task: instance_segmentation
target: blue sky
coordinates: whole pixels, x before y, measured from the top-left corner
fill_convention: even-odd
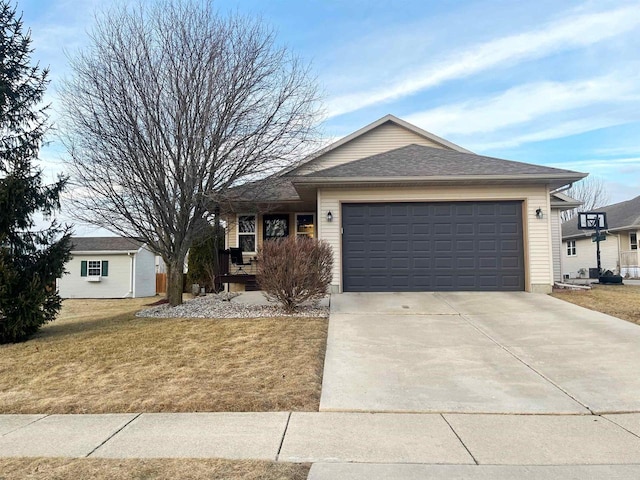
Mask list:
[[[640,1],[590,1],[554,0],[521,1],[485,0],[481,1],[275,0],[226,0],[215,2],[220,10],[260,15],[278,31],[278,39],[311,64],[325,94],[326,119],[322,130],[330,139],[344,136],[389,112],[479,154],[584,171],[603,178],[614,203],[640,194]],[[52,83],[48,96],[56,112],[56,83],[68,71],[65,51],[72,52],[84,44],[92,24],[94,8],[107,4],[110,0],[22,0],[17,3],[34,38],[35,58],[50,67]],[[50,175],[62,168],[60,147],[54,142],[43,153],[43,164]]]

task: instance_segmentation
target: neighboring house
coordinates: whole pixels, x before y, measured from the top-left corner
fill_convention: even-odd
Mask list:
[[[480,156],[391,115],[388,115],[312,155],[296,166],[266,180],[237,188],[227,219],[227,247],[241,247],[247,264],[253,258],[264,240],[289,235],[317,237],[330,243],[334,253],[333,291],[511,291],[550,292],[554,281],[554,250],[558,256],[561,242],[558,213],[574,205],[568,197],[551,193],[585,177],[584,173]],[[254,263],[244,270],[256,270]]]
[[[640,233],[640,196],[633,199],[596,209],[595,211],[606,213],[608,228],[604,235],[605,240],[600,242],[601,258],[601,265],[603,270],[610,270],[625,277],[640,277],[640,260],[638,252],[638,237]],[[596,243],[591,240],[595,232],[591,230],[579,230],[577,217],[562,225],[563,250],[562,261],[562,273],[565,278],[588,278],[590,269],[597,268]]]
[[[155,295],[155,255],[140,241],[134,238],[114,237],[72,237],[71,259],[65,266],[68,273],[58,280],[59,293],[62,298],[128,298],[149,297]]]

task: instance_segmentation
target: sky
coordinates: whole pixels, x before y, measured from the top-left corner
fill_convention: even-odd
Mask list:
[[[278,41],[310,64],[323,92],[326,117],[321,128],[327,138],[338,139],[390,113],[476,153],[490,156],[586,172],[603,180],[613,204],[639,195],[640,173],[640,0],[592,1],[554,0],[519,1],[489,0],[476,1],[454,0],[221,0],[214,3],[221,13],[235,12],[259,16],[276,30]],[[56,87],[69,72],[67,57],[87,44],[96,9],[117,1],[105,0],[19,0],[17,4],[26,26],[32,30],[34,59],[50,69],[52,83],[47,93],[55,124],[57,103]],[[64,169],[64,150],[54,137],[41,154],[45,176],[50,179]]]

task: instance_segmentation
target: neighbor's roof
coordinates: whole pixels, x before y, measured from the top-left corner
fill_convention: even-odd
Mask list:
[[[609,231],[640,228],[640,195],[630,200],[595,209],[598,212],[603,212],[607,214],[607,223]],[[578,218],[576,217],[562,224],[562,230],[563,238],[567,238],[585,236],[589,236],[594,232],[590,230],[580,230],[577,228]]]
[[[347,179],[355,180],[402,179],[409,177],[416,179],[466,179],[495,177],[495,179],[522,178],[542,179],[551,178],[563,179],[566,183],[583,178],[586,174],[573,171],[495,158],[468,153],[412,144],[407,146],[308,174],[294,180],[294,183],[314,183],[314,180],[332,180],[336,181]]]
[[[109,251],[120,252],[137,251],[145,243],[139,239],[128,237],[71,237],[72,247],[71,252],[87,252],[96,251],[105,252]]]

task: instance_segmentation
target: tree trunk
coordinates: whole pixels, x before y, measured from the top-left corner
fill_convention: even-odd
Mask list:
[[[173,260],[167,264],[167,298],[171,306],[176,306],[182,304],[183,284],[183,279],[184,257],[180,259]]]

